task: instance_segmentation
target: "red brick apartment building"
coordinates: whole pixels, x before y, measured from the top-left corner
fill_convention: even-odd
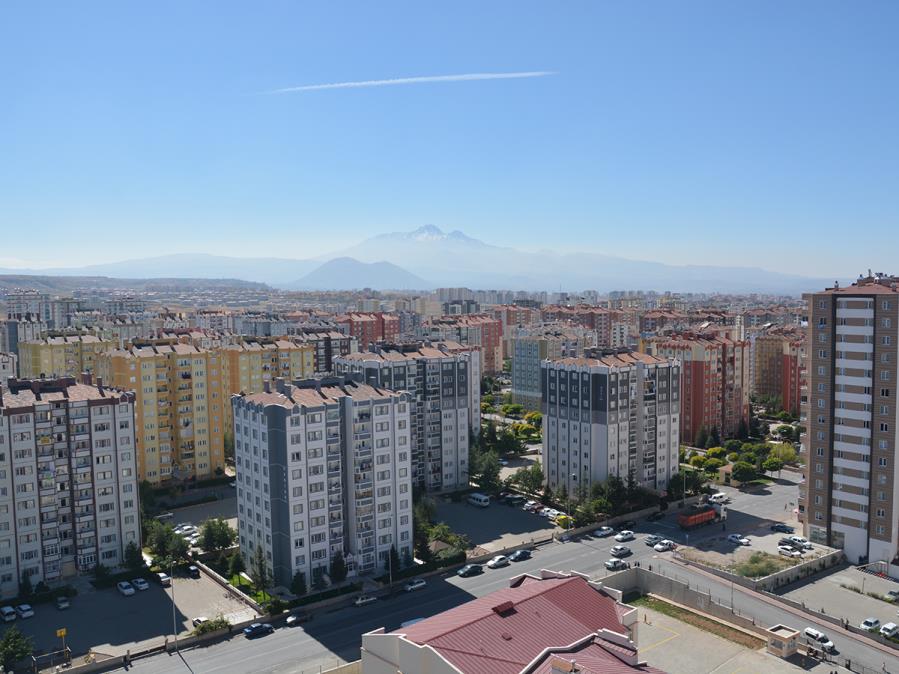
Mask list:
[[[356,338],[360,350],[366,350],[371,343],[385,341],[392,343],[398,341],[400,330],[400,321],[399,316],[387,313],[379,312],[364,313],[360,312],[351,312],[347,314],[335,317],[335,323],[348,326],[349,335]]]

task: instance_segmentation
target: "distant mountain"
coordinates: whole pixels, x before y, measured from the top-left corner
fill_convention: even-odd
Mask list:
[[[178,278],[153,278],[149,279],[115,278],[103,276],[59,276],[16,274],[0,274],[0,290],[7,290],[17,288],[27,288],[49,293],[67,293],[77,289],[107,289],[114,288],[126,290],[139,290],[143,291],[164,289],[169,290],[201,290],[227,288],[235,288],[264,290],[269,287],[264,284],[236,279]]]
[[[551,251],[529,252],[487,244],[457,231],[446,233],[431,224],[416,230],[378,235],[336,253],[363,261],[384,260],[400,264],[414,274],[422,276],[441,286],[464,286],[475,288],[542,290],[562,289],[570,291],[588,289],[607,291],[616,289],[667,290],[686,292],[765,292],[794,294],[831,285],[834,279],[814,279],[748,267],[682,266],[635,260],[589,252],[565,254]]]
[[[17,269],[0,269],[1,274],[31,274],[61,276],[101,276],[136,279],[159,278],[229,278],[274,284],[286,283],[314,269],[318,265],[316,261],[279,258],[247,258],[185,253],[129,260],[118,262],[69,268],[55,268],[31,270]]]
[[[387,262],[364,263],[349,257],[341,257],[330,260],[297,281],[287,284],[286,288],[301,290],[353,290],[367,288],[382,290],[424,290],[433,287],[430,283],[398,266]]]

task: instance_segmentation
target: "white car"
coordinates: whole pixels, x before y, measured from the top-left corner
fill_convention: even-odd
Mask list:
[[[602,526],[594,531],[594,535],[598,537],[604,538],[609,536],[613,534],[614,532],[613,528],[608,526]]]
[[[149,585],[145,579],[141,578],[134,578],[131,582],[134,588],[139,591],[144,591],[149,589]]]
[[[487,567],[493,569],[508,566],[510,562],[509,558],[503,555],[498,555],[493,558],[486,563]]]
[[[167,573],[163,572],[158,572],[157,575],[160,583],[163,587],[167,587],[171,585],[171,577]]]
[[[876,629],[880,627],[880,623],[879,619],[875,618],[867,618],[860,623],[859,627],[864,630],[871,630]]]
[[[653,549],[658,552],[664,552],[669,551],[674,549],[676,544],[672,540],[664,539],[655,545]]]
[[[408,592],[412,592],[424,588],[426,585],[426,581],[423,579],[416,579],[404,585],[404,591]]]
[[[611,547],[610,554],[615,557],[622,557],[627,556],[631,554],[631,550],[627,546],[619,545]]]
[[[833,643],[825,634],[814,628],[808,627],[803,631],[808,640],[814,641],[816,646],[824,650],[830,652],[836,648]]]
[[[808,540],[801,536],[796,535],[788,536],[788,539],[803,549],[808,550],[812,550],[813,548],[812,544]]]
[[[369,595],[361,595],[354,601],[354,605],[358,607],[364,606],[377,601],[377,598]]]
[[[889,622],[880,627],[879,633],[883,636],[887,638],[891,638],[895,636],[899,633],[899,625],[893,622]]]
[[[196,627],[210,620],[207,617],[203,616],[198,616],[200,617],[196,617],[192,620],[192,624]]]
[[[15,610],[19,618],[26,619],[34,616],[34,612],[32,608],[29,604],[21,604],[16,606]]]
[[[616,541],[621,542],[629,541],[634,540],[635,536],[633,531],[627,530],[623,530],[614,536]]]
[[[528,511],[533,511],[538,505],[537,501],[532,500],[528,500],[522,507],[523,510]]]
[[[734,533],[727,536],[727,541],[741,545],[746,546],[750,545],[750,540],[738,533]]]
[[[662,536],[654,534],[651,534],[644,539],[645,544],[651,547],[662,541]]]
[[[778,553],[783,556],[786,556],[792,558],[801,558],[803,553],[791,547],[787,546],[778,546]]]
[[[135,590],[131,583],[127,581],[119,581],[117,584],[117,588],[120,593],[125,596],[131,596],[135,594]]]
[[[10,606],[4,606],[0,608],[0,615],[4,622],[10,622],[15,621],[16,617],[16,612],[14,608]]]

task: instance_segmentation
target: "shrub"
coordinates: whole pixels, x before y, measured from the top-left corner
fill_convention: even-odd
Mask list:
[[[227,619],[220,615],[214,618],[200,624],[193,630],[193,634],[197,636],[229,628],[231,625]]]
[[[759,552],[754,552],[748,560],[736,566],[735,570],[738,575],[750,578],[758,578],[767,576],[781,569],[781,565],[780,561],[767,553]]]

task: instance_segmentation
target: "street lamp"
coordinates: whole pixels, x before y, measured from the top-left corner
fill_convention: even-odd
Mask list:
[[[174,592],[175,588],[174,577],[174,557],[170,561],[170,577],[171,593],[172,611],[173,631],[175,647],[176,652],[180,653],[177,640],[178,632],[176,625],[176,609]]]
[[[571,488],[568,493],[568,512],[569,518],[567,530],[568,528],[569,532],[572,527],[573,523],[572,505],[571,494]],[[571,477],[572,487],[574,486],[573,484],[577,479],[577,475],[573,472],[570,477]]]

